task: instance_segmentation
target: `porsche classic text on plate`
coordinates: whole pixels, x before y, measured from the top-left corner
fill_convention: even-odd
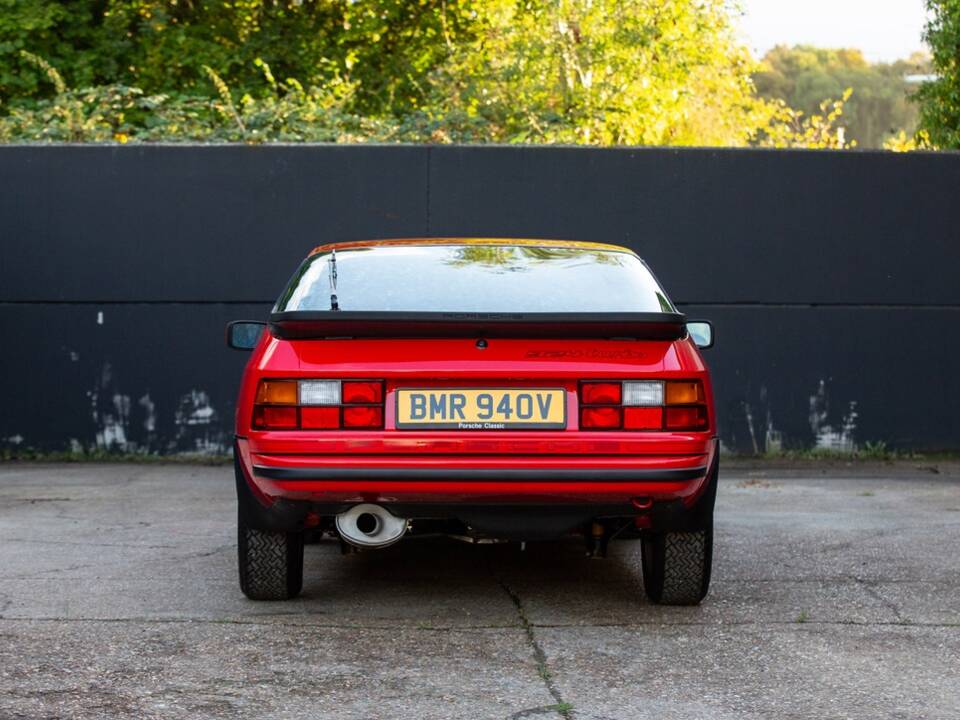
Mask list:
[[[560,388],[450,388],[408,389],[404,388],[396,390],[397,404],[396,427],[400,429],[446,429],[479,430],[524,429],[559,430],[566,428],[565,405],[565,391]]]

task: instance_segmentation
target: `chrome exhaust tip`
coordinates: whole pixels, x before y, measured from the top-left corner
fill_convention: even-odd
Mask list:
[[[394,515],[381,506],[373,504],[359,504],[336,516],[335,524],[338,532],[345,541],[359,548],[380,548],[389,546],[400,540],[408,529],[409,520]]]

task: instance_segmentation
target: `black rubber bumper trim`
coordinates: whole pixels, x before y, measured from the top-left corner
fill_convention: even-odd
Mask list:
[[[278,480],[320,480],[325,481],[348,480],[404,481],[592,481],[630,482],[635,481],[678,481],[691,480],[703,477],[707,472],[707,466],[673,469],[512,469],[477,468],[465,469],[430,468],[423,469],[407,468],[292,468],[254,465],[254,472],[261,477]]]

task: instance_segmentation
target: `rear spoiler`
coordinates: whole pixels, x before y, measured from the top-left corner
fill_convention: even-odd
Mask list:
[[[685,317],[682,313],[487,313],[437,312],[301,311],[275,312],[270,317],[270,329],[274,336],[286,339],[364,338],[546,338],[675,340],[686,336]]]

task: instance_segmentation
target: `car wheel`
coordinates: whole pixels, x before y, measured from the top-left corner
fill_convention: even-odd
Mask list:
[[[664,532],[645,535],[642,541],[643,574],[645,592],[651,601],[658,604],[675,605],[697,605],[706,596],[709,586],[712,562],[713,526],[701,530],[689,532]]]
[[[238,546],[240,587],[244,594],[252,600],[286,600],[297,596],[301,592],[303,576],[303,555],[304,539],[302,533],[266,531],[249,527],[241,520],[238,524]]]

